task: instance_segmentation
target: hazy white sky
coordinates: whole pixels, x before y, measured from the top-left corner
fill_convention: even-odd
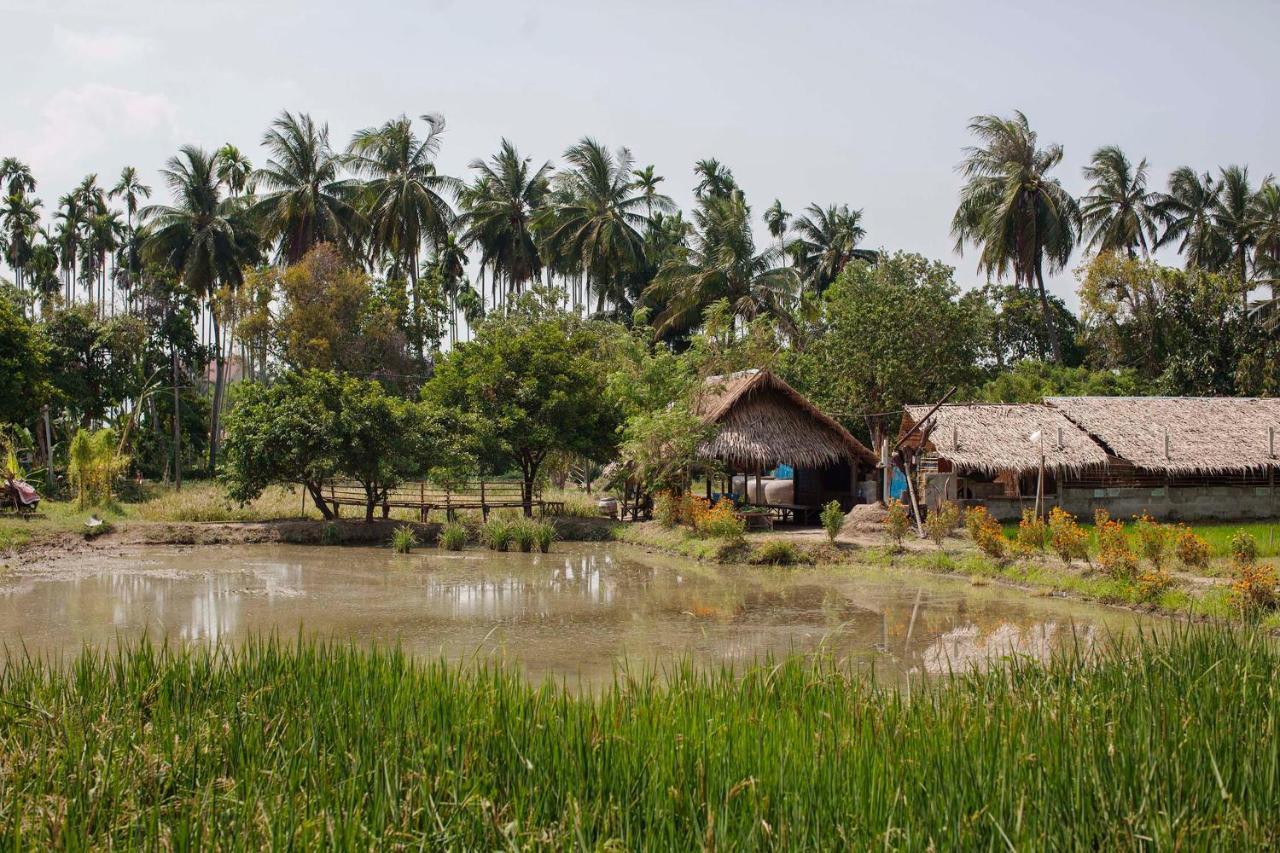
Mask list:
[[[1067,151],[1060,177],[1078,194],[1086,187],[1079,170],[1094,148],[1111,142],[1150,160],[1154,184],[1182,163],[1204,170],[1240,161],[1258,178],[1279,170],[1280,4],[1273,2],[845,2],[537,2],[313,2],[0,0],[0,33],[6,56],[0,81],[0,156],[15,155],[31,163],[46,207],[89,171],[113,181],[123,164],[136,165],[155,185],[155,170],[183,143],[240,145],[260,164],[259,140],[270,119],[285,107],[329,122],[335,145],[344,145],[352,131],[402,113],[443,112],[449,124],[439,166],[461,176],[472,158],[492,153],[504,135],[538,160],[552,158],[583,134],[631,148],[640,164],[654,163],[676,201],[689,205],[694,160],[711,155],[730,165],[758,215],[776,196],[793,212],[811,202],[846,202],[864,210],[869,246],[907,249],[956,262],[961,283],[975,283],[974,257],[955,258],[949,226],[959,184],[955,171],[972,114],[1024,110],[1044,141],[1060,142]],[[1070,274],[1055,277],[1054,289],[1070,298],[1075,284]]]

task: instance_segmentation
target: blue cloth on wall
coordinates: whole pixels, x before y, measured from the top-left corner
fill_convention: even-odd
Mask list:
[[[900,469],[894,468],[891,479],[890,486],[890,498],[899,499],[907,492],[907,481],[905,475]]]
[[[794,473],[792,466],[780,464],[775,469],[772,475],[775,479],[784,480],[793,479]]]

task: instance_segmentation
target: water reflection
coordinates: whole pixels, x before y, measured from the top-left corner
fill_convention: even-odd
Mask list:
[[[0,581],[0,636],[6,643],[54,653],[146,633],[189,641],[231,641],[262,632],[305,633],[364,642],[399,642],[413,652],[454,658],[494,658],[519,664],[534,675],[553,674],[596,680],[609,677],[619,663],[652,665],[686,657],[703,664],[738,663],[777,654],[818,652],[895,677],[915,672],[944,673],[1015,654],[1042,660],[1065,642],[1091,646],[1111,627],[1127,625],[1130,618],[1114,612],[945,580],[896,579],[882,571],[776,570],[714,567],[602,546],[562,546],[564,552],[546,555],[433,552],[398,557],[384,550],[253,546],[198,549],[143,549],[123,555],[19,571]]]

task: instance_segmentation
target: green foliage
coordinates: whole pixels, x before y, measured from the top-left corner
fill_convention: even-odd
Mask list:
[[[606,393],[605,372],[598,358],[598,337],[568,314],[531,319],[515,314],[483,323],[473,341],[459,344],[445,356],[422,391],[423,399],[460,419],[468,418],[479,435],[482,461],[499,471],[511,465],[521,470],[528,500],[543,463],[550,453],[560,451],[598,460],[607,457],[615,444],[620,412]]]
[[[405,477],[428,476],[452,480],[473,465],[464,443],[469,429],[452,413],[442,413],[428,405],[400,399],[387,394],[378,383],[319,371],[286,374],[273,386],[246,384],[228,418],[224,477],[231,497],[241,503],[257,497],[267,485],[302,483],[326,517],[331,514],[323,499],[321,486],[328,478],[349,477],[365,487],[367,519],[390,488]]]
[[[197,846],[321,848],[343,838],[381,849],[411,839],[434,848],[812,849],[882,848],[889,812],[897,847],[923,850],[939,838],[955,849],[1036,849],[1052,838],[1065,848],[1266,849],[1274,839],[1274,740],[1280,709],[1267,687],[1280,681],[1280,651],[1263,633],[1173,626],[1167,631],[1116,636],[1112,645],[1065,652],[1047,665],[1011,655],[987,672],[912,682],[910,695],[817,655],[707,671],[682,663],[662,672],[631,672],[598,690],[534,683],[513,668],[425,661],[404,651],[316,641],[254,640],[234,646],[129,644],[117,651],[84,651],[61,667],[20,655],[4,669],[0,725],[19,760],[6,771],[11,800],[5,840],[38,849],[161,848],[178,836]],[[945,796],[901,797],[900,790],[947,791]],[[501,803],[501,820],[476,803]],[[335,755],[350,766],[333,773]],[[52,801],[64,817],[49,820]]]
[[[336,546],[341,544],[342,540],[341,530],[336,522],[330,521],[324,524],[321,533],[321,544],[325,546]]]
[[[1143,391],[1134,370],[1092,370],[1085,367],[1063,367],[1036,360],[1020,361],[1011,369],[996,376],[983,385],[974,396],[980,401],[996,403],[1037,403],[1049,396],[1138,396]]]
[[[1138,545],[1139,554],[1147,560],[1156,571],[1162,569],[1169,551],[1172,532],[1170,528],[1157,522],[1149,516],[1145,514],[1135,519],[1134,532]]]
[[[1015,545],[1020,553],[1027,554],[1044,550],[1047,544],[1049,531],[1045,521],[1035,513],[1034,509],[1024,509],[1019,525],[1015,541]]]
[[[803,562],[803,558],[797,546],[789,540],[777,539],[770,539],[755,547],[748,558],[748,562],[759,565],[788,566]]]
[[[532,551],[536,540],[536,529],[537,523],[533,519],[521,518],[512,523],[512,538],[519,551],[527,553]]]
[[[10,421],[22,424],[29,423],[38,413],[39,407],[49,396],[49,361],[48,342],[35,325],[24,316],[14,293],[0,284],[0,399],[5,407],[0,422]]]
[[[483,523],[480,534],[481,541],[491,550],[505,552],[515,540],[516,535],[515,524],[510,520],[498,514],[492,514],[488,520]]]
[[[874,264],[856,263],[848,265],[826,293],[822,306],[822,334],[803,352],[791,352],[779,363],[780,372],[823,409],[840,413],[897,411],[905,404],[937,399],[951,386],[969,387],[977,382],[983,319],[978,306],[960,298],[951,267],[913,254],[897,253]],[[862,418],[849,416],[845,424],[853,429],[863,429]]]
[[[418,539],[415,531],[413,527],[409,525],[400,525],[393,531],[390,542],[392,548],[396,553],[403,554],[407,554],[411,552],[412,548],[418,544]]]
[[[557,539],[557,532],[555,526],[551,523],[544,520],[533,522],[532,527],[534,543],[541,553],[549,553],[552,543]]]
[[[832,500],[822,510],[820,517],[821,524],[828,537],[829,542],[834,543],[843,523],[845,515],[838,501]]]
[[[886,535],[892,544],[895,550],[901,550],[903,541],[910,526],[910,519],[907,508],[902,502],[895,499],[890,499],[887,506],[887,514],[884,522]]]
[[[714,434],[715,426],[704,422],[681,401],[652,412],[633,416],[626,423],[619,452],[620,462],[619,476],[630,479],[645,493],[686,489],[690,470],[695,463],[706,464],[699,455],[699,448]]]
[[[109,427],[91,432],[85,429],[78,429],[69,445],[68,480],[76,490],[78,503],[82,507],[89,505],[95,506],[111,501],[114,483],[127,467],[128,460],[119,450],[115,431]]]
[[[467,539],[467,529],[465,525],[459,522],[447,522],[440,528],[438,543],[443,549],[453,551],[461,551],[465,546]]]
[[[1239,564],[1251,563],[1256,561],[1260,553],[1256,539],[1248,532],[1241,530],[1231,536],[1229,540],[1229,547],[1232,560]]]

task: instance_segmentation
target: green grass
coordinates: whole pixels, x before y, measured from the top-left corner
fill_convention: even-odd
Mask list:
[[[825,660],[791,658],[733,674],[673,666],[665,679],[624,673],[599,696],[528,684],[516,671],[416,662],[400,652],[304,642],[253,641],[236,649],[131,647],[111,653],[85,652],[61,671],[25,660],[10,661],[0,676],[0,838],[6,848],[98,847],[377,848],[399,846],[459,849],[937,848],[956,849],[1260,849],[1280,842],[1280,650],[1254,633],[1177,626],[1159,637],[1125,638],[1092,659],[1062,657],[1047,668],[1017,659],[988,674],[913,684],[909,693],[882,687]]]

